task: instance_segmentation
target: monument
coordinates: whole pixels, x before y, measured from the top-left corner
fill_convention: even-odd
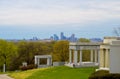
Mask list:
[[[75,43],[70,43],[69,46],[69,64],[68,62],[67,66],[75,67],[79,67],[94,66],[98,66],[100,61],[99,62],[100,57],[99,59],[100,56],[99,53],[100,55],[100,47],[101,43],[91,43],[93,42],[87,43],[83,43],[77,42]],[[82,55],[83,51],[82,53],[83,50],[90,50],[90,55],[91,53],[90,57],[90,61],[83,62],[82,59],[83,58]],[[78,52],[79,54],[80,56],[78,56]],[[73,49],[73,53],[72,51]],[[79,61],[78,58],[79,57]]]
[[[118,41],[112,41],[111,45],[110,46],[110,64],[109,69],[110,67],[110,73],[120,73],[120,40],[116,40]]]
[[[51,66],[52,64],[52,56],[50,55],[36,55],[35,58],[35,64],[36,66],[37,64],[38,68]],[[46,65],[42,64],[40,64],[40,59],[43,59],[41,58],[46,58],[47,60],[47,64]]]
[[[96,70],[109,70],[110,68],[110,55],[111,47],[110,49],[112,42],[112,41],[116,41],[120,38],[116,37],[104,37],[103,43],[100,45],[100,64],[99,69]]]

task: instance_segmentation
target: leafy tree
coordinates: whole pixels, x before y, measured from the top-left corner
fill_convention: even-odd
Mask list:
[[[89,61],[90,59],[90,50],[83,50],[83,61]],[[89,39],[85,38],[81,38],[80,37],[79,42],[85,43],[89,43],[91,41]]]
[[[34,56],[36,55],[40,55],[51,54],[51,53],[53,50],[53,44],[55,43],[51,42],[32,42],[20,41],[22,42],[18,42],[17,47],[18,45],[18,57],[15,57],[15,60],[13,61],[17,60],[17,61],[14,66],[15,70],[16,68],[17,70],[22,63],[23,62],[27,62],[28,65],[33,64],[34,64]]]
[[[69,52],[69,42],[67,41],[65,41],[61,40],[63,41],[58,41],[54,44],[53,49],[53,54],[52,52],[53,60],[54,61],[67,61],[68,60]]]
[[[12,57],[16,55],[17,55],[17,48],[12,42],[8,42],[4,40],[0,40],[0,60],[1,64],[5,64],[6,67],[6,65],[9,66],[10,65]]]
[[[86,38],[81,38],[80,37],[79,42],[90,42],[90,40]]]

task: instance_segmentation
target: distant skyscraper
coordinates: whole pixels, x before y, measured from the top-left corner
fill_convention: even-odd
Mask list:
[[[77,37],[76,39],[75,34],[73,34],[69,37],[66,37],[63,32],[61,32],[60,37],[60,39],[59,38],[55,33],[53,37],[50,37],[54,39],[53,40],[57,41],[58,40],[67,40],[72,42],[76,42],[77,41]]]
[[[64,33],[62,32],[61,31],[60,39],[63,40]]]
[[[60,36],[61,40],[66,40],[66,37],[65,37],[63,32],[62,31]]]
[[[69,40],[72,42],[76,42],[77,41],[77,37],[76,39],[75,34],[72,34],[70,38],[69,36]]]
[[[55,34],[54,33],[54,38],[53,38],[55,41],[59,40],[59,37]]]

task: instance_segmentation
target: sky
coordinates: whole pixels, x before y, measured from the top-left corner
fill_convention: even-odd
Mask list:
[[[115,34],[113,32],[114,28],[120,27],[120,0],[0,0],[0,38],[5,39],[22,39],[24,38],[29,39],[33,37],[37,37],[41,39],[45,38],[49,38],[51,35],[56,34],[60,35],[60,32],[65,32],[63,33],[67,36],[69,36],[74,33],[78,38],[102,38],[105,36],[115,36]]]

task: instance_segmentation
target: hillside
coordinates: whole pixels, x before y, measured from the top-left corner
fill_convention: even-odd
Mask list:
[[[95,68],[73,68],[62,66],[58,67],[54,67],[44,68],[29,70],[28,71],[14,72],[9,74],[10,76],[16,79],[88,79],[88,77],[93,71],[94,73]]]

